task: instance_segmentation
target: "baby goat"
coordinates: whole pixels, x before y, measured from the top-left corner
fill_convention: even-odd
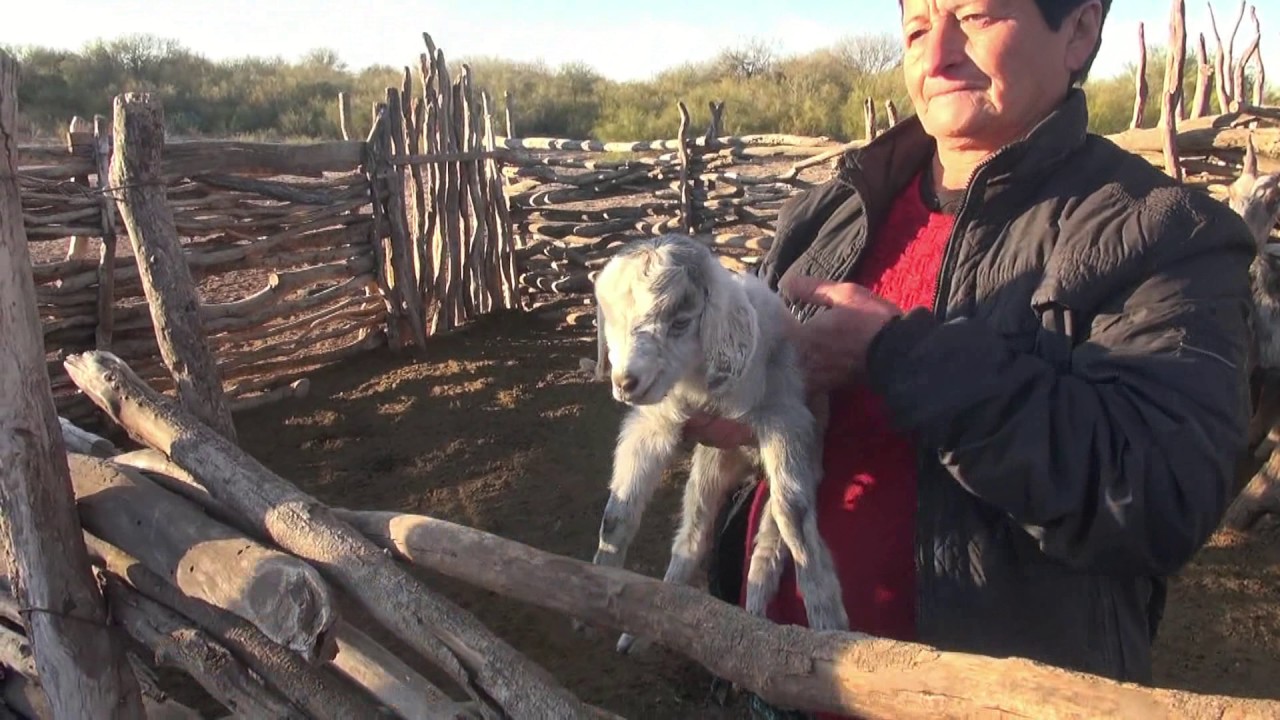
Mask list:
[[[616,447],[609,497],[600,528],[595,564],[621,567],[648,501],[681,443],[683,422],[698,410],[743,422],[753,429],[759,448],[725,450],[699,445],[694,449],[681,517],[664,581],[688,585],[703,581],[717,517],[728,496],[762,467],[771,489],[748,569],[747,611],[763,617],[789,555],[794,561],[810,627],[816,630],[846,630],[848,625],[833,561],[817,527],[815,505],[821,467],[819,420],[807,405],[799,356],[788,338],[788,323],[797,323],[780,298],[755,276],[728,272],[702,243],[682,235],[666,235],[627,244],[603,269],[595,282],[598,348],[596,378],[611,377],[613,398],[632,407],[623,420]],[[634,639],[623,634],[616,649],[627,653]]]

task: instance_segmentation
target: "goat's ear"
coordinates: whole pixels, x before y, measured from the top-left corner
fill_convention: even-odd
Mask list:
[[[597,355],[594,378],[598,380],[606,380],[609,376],[608,348],[606,339],[604,315],[600,303],[597,297],[596,304]]]
[[[756,351],[758,342],[757,316],[744,288],[737,282],[718,273],[713,273],[701,329],[704,353],[707,365],[707,386],[713,391],[730,382],[741,378]]]

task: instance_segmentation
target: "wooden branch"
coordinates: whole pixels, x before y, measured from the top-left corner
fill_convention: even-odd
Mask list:
[[[326,507],[205,426],[171,400],[144,385],[127,365],[109,353],[94,352],[69,357],[65,363],[72,380],[108,415],[141,442],[168,455],[178,465],[197,475],[212,497],[252,522],[255,530],[289,552],[307,560],[359,602],[373,618],[399,634],[402,640],[450,674],[490,714],[501,708],[515,717],[591,717],[594,713],[560,686],[550,674],[499,639],[467,612],[428,589],[372,543],[335,518]]]
[[[0,49],[0,337],[0,407],[4,408],[0,437],[0,507],[4,516],[2,544],[12,565],[3,569],[15,582],[15,596],[28,612],[27,621],[37,666],[54,713],[59,718],[141,718],[143,710],[137,684],[121,648],[107,627],[104,601],[92,577],[87,553],[80,534],[61,432],[45,366],[40,324],[36,309],[29,249],[21,222],[21,203],[15,179],[14,135],[17,131],[18,64]]]
[[[868,718],[964,718],[992,715],[1027,717],[1276,717],[1280,702],[1197,695],[1187,692],[1151,689],[1054,668],[1024,659],[996,659],[852,633],[814,632],[800,626],[776,625],[690,587],[673,585],[618,568],[603,567],[539,550],[474,529],[422,516],[334,509],[338,516],[402,559],[514,599],[657,641],[699,662],[716,674],[782,706]]]
[[[85,533],[85,540],[90,552],[108,576],[135,589],[138,593],[189,619],[235,655],[279,694],[303,710],[309,718],[320,720],[347,720],[351,718],[378,718],[380,714],[375,704],[327,667],[310,665],[299,655],[270,640],[249,622],[185,594],[148,569],[135,558],[90,533]]]
[[[225,437],[235,441],[234,421],[223,393],[214,358],[208,346],[199,313],[200,301],[174,228],[164,189],[160,182],[164,127],[163,110],[158,100],[145,93],[128,93],[115,97],[114,137],[117,144],[111,168],[111,184],[116,190],[119,209],[130,236],[164,362],[171,372],[181,403]]]
[[[71,452],[98,457],[108,457],[119,452],[115,445],[105,438],[81,429],[66,418],[59,417],[59,421],[65,446]]]
[[[151,651],[157,664],[180,669],[196,681],[213,697],[235,715],[247,718],[278,718],[290,720],[303,720],[306,716],[301,710],[279,696],[227,649],[187,619],[141,594],[116,577],[102,572],[100,578],[111,607],[113,619],[135,640]]]
[[[204,173],[218,173],[263,176],[285,175],[318,177],[327,172],[350,172],[360,165],[365,144],[359,141],[335,141],[306,144],[286,143],[257,143],[215,140],[166,143],[163,151],[166,159],[163,171],[168,178],[183,177]]]
[[[312,662],[332,652],[326,646],[337,615],[332,594],[318,572],[300,559],[265,546],[211,519],[189,501],[158,486],[137,471],[101,459],[72,453],[68,460],[83,528],[127,553],[188,596],[234,614],[252,623],[267,637]]]

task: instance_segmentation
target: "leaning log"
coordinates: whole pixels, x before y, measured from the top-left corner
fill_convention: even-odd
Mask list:
[[[120,646],[106,626],[105,603],[94,581],[76,517],[63,440],[46,368],[27,238],[24,233],[12,138],[16,132],[18,66],[11,56],[0,50],[0,176],[0,337],[0,409],[0,505],[4,515],[2,544],[7,545],[13,566],[2,569],[15,583],[15,595],[25,610],[36,665],[54,714],[60,718],[141,718],[143,711],[137,685]]]
[[[304,711],[308,717],[320,720],[346,720],[350,718],[378,718],[381,714],[379,707],[325,667],[308,664],[301,656],[270,640],[249,622],[197,599],[189,597],[134,558],[108,542],[86,532],[84,538],[91,554],[105,573],[99,575],[128,585],[144,596],[189,619],[244,662],[274,690]]]
[[[460,703],[455,702],[392,653],[355,627],[344,622],[339,624],[335,634],[338,652],[332,663],[335,669],[357,685],[362,687],[405,720],[440,720],[444,718],[479,718]]]
[[[161,173],[161,156],[164,143],[163,111],[160,102],[147,93],[127,93],[114,98],[114,148],[109,182],[116,192],[121,217],[128,230],[163,359],[172,374],[179,398],[188,409],[224,436],[235,441],[234,423],[216,368],[216,362],[208,346],[199,313],[200,301],[178,238]]]
[[[109,574],[102,574],[103,586],[111,605],[114,620],[135,640],[150,650],[157,664],[180,669],[201,685],[209,694],[235,715],[247,718],[304,719],[302,711],[281,698],[225,648],[189,621],[166,607],[144,596]]]
[[[72,380],[112,419],[142,443],[160,451],[198,478],[215,501],[233,510],[281,548],[310,562],[358,602],[374,619],[394,632],[406,643],[448,673],[485,711],[486,718],[506,713],[514,717],[595,717],[599,714],[566,691],[551,674],[494,635],[471,614],[426,587],[370,541],[333,516],[328,508],[198,421],[193,415],[144,384],[125,363],[111,353],[95,351],[69,357],[64,363]]]
[[[68,459],[83,528],[129,554],[189,596],[232,613],[256,625],[270,640],[290,649],[312,662],[333,651],[326,647],[337,615],[332,594],[320,574],[311,566],[296,557],[265,546],[211,518],[191,502],[160,487],[138,471],[106,460],[72,453]]]
[[[1068,717],[1203,717],[1280,718],[1280,702],[1200,695],[1180,691],[1156,690],[1054,668],[1022,658],[999,659],[845,632],[814,632],[800,626],[776,625],[690,587],[666,583],[619,568],[604,567],[542,551],[485,532],[428,517],[335,509],[334,514],[404,560],[510,598],[656,641],[701,663],[715,674],[782,706],[873,718]]]

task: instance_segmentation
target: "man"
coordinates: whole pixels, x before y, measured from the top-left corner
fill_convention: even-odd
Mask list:
[[[812,389],[829,393],[832,401],[818,523],[836,559],[853,629],[961,651],[1028,658],[1121,680],[1151,681],[1151,645],[1163,605],[1163,577],[1181,568],[1210,536],[1224,510],[1247,428],[1251,240],[1240,218],[1208,195],[1179,187],[1159,169],[1088,132],[1082,82],[1096,53],[1110,0],[904,0],[904,77],[916,114],[841,160],[836,178],[788,201],[760,274],[795,303]],[[741,596],[742,568],[767,487],[761,487],[748,505],[733,512],[722,535],[712,591],[734,603]],[[686,433],[700,442],[722,446],[751,442],[745,429],[722,419],[691,419]],[[803,607],[790,572],[769,614],[774,621],[804,623]]]

